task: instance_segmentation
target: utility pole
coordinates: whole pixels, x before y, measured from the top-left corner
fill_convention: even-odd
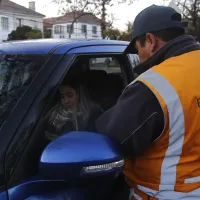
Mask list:
[[[77,27],[77,20],[76,20],[73,26],[74,34],[76,37],[77,40],[77,30],[78,32]],[[74,12],[74,21],[77,16],[76,15],[77,1],[78,0],[74,0],[74,9],[75,7]]]
[[[76,0],[74,0],[74,20],[75,22],[76,14]],[[74,27],[72,27],[70,28],[74,30],[74,34],[76,35],[76,30],[77,32],[76,27],[77,26],[74,26],[75,24],[76,22],[72,25],[70,25]]]

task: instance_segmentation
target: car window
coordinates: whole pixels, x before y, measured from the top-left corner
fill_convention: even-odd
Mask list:
[[[116,58],[114,57],[98,57],[94,58],[90,58],[89,61],[89,66],[91,70],[104,70],[108,73],[121,73],[121,70],[120,65]]]
[[[47,56],[43,55],[0,55],[0,128],[6,120],[13,109],[28,87],[39,71],[47,59]]]

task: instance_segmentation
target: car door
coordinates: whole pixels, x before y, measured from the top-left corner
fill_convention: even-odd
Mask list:
[[[20,100],[26,92],[27,88],[32,84],[33,79],[37,77],[37,73],[41,70],[45,62],[49,59],[49,55],[15,55],[7,53],[2,52],[0,56],[0,178],[0,191],[6,191],[6,175],[7,171],[5,169],[5,153],[10,141],[13,137],[14,133],[23,117],[26,111],[26,107],[32,101],[27,102],[25,106],[19,103]],[[1,194],[0,199],[7,199],[7,194]]]
[[[53,69],[57,64],[57,63],[63,55],[58,55],[52,58],[51,55],[1,55],[0,69],[1,77],[1,94],[0,98],[1,102],[1,108],[0,116],[1,120],[0,135],[0,166],[1,186],[0,200],[8,199],[9,193],[5,190],[13,185],[9,185],[9,181],[15,168],[26,145],[32,128],[37,119],[37,114],[34,109],[36,109],[34,106],[35,99],[42,86],[47,80]],[[21,192],[18,188],[17,193]],[[17,197],[13,199],[18,199]]]
[[[128,76],[127,81],[130,82],[132,78],[131,73],[131,66],[126,55],[123,55],[124,46],[99,46],[75,48],[67,52],[65,56],[57,54],[56,58],[52,57],[45,65],[38,75],[33,84],[29,87],[24,96],[19,102],[18,109],[10,118],[3,130],[7,130],[9,126],[9,122],[13,121],[15,116],[21,115],[21,110],[24,106],[26,110],[22,118],[16,129],[12,131],[13,134],[11,139],[7,144],[7,146],[4,151],[4,169],[6,173],[5,178],[6,187],[8,188],[7,192],[2,192],[0,197],[4,198],[9,197],[10,200],[18,200],[27,198],[28,196],[35,195],[63,187],[63,180],[54,181],[41,179],[34,167],[37,167],[39,161],[38,159],[43,148],[42,143],[42,134],[43,128],[41,124],[41,116],[43,116],[46,108],[52,95],[56,92],[58,85],[66,74],[69,68],[76,59],[77,56],[96,55],[94,54],[103,55],[118,55],[126,67],[124,72]],[[26,106],[26,101],[32,102]]]

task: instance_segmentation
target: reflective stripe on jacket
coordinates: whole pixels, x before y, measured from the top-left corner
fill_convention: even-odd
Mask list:
[[[155,95],[162,106],[165,117],[165,127],[161,136],[153,143],[144,156],[139,157],[134,160],[128,159],[125,167],[124,172],[130,185],[144,192],[150,196],[160,199],[200,199],[200,87],[200,65],[198,61],[200,57],[200,51],[198,50],[165,60],[165,61],[142,74],[134,81],[130,85],[135,83],[137,80],[143,82]]]

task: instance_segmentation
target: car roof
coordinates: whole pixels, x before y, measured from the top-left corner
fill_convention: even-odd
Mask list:
[[[125,41],[109,40],[83,40],[63,39],[38,39],[36,40],[32,40],[16,41],[12,41],[0,43],[0,54],[53,54],[55,50],[59,49],[61,46],[62,48],[62,53],[66,52],[71,49],[79,47],[106,45],[126,46],[130,43]],[[63,51],[64,48],[65,51]]]

